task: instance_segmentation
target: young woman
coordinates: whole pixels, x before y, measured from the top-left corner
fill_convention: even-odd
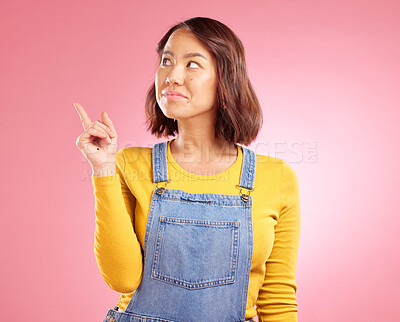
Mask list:
[[[158,43],[159,66],[146,100],[147,128],[158,137],[176,136],[171,140],[156,143],[153,147],[130,147],[117,150],[117,132],[106,112],[102,112],[102,120],[92,122],[82,106],[74,103],[85,130],[78,138],[76,144],[89,161],[93,169],[92,182],[94,187],[96,220],[95,243],[95,255],[101,274],[110,288],[122,293],[116,307],[109,310],[104,321],[249,321],[257,315],[259,321],[297,321],[296,283],[295,276],[300,230],[300,208],[297,176],[291,167],[282,159],[257,154],[239,144],[248,145],[255,140],[263,121],[260,106],[247,74],[243,45],[234,32],[221,22],[209,18],[197,17],[182,22],[172,27]]]

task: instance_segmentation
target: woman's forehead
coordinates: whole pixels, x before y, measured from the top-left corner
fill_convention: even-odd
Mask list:
[[[173,32],[169,38],[164,48],[164,52],[166,51],[170,54],[174,54],[175,52],[181,54],[185,54],[190,53],[194,51],[202,53],[201,54],[211,56],[208,50],[193,33],[185,29],[181,28]]]

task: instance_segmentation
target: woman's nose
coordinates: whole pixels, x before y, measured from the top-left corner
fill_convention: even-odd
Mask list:
[[[174,66],[176,67],[173,67],[167,77],[166,82],[170,84],[174,84],[183,85],[183,80],[184,78],[183,73],[179,67],[178,66]]]

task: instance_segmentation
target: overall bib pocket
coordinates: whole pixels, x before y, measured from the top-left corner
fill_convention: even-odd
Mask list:
[[[239,233],[239,221],[221,221],[177,218],[160,216],[159,218],[151,272],[151,277],[181,287],[189,289],[197,289],[230,284],[234,283],[237,264]]]

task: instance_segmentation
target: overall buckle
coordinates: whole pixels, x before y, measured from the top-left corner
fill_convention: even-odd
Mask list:
[[[254,189],[251,189],[251,190],[247,188],[242,187],[238,185],[236,185],[236,189],[237,188],[239,189],[241,194],[241,198],[244,202],[248,202],[250,194],[250,192],[254,191]],[[248,192],[248,194],[242,192],[242,189],[246,189]]]
[[[168,183],[171,182],[171,179],[167,180],[169,181],[164,181],[165,185],[162,187],[157,186],[159,185],[159,182],[156,183],[156,189],[157,187],[156,193],[160,195],[163,194]]]

